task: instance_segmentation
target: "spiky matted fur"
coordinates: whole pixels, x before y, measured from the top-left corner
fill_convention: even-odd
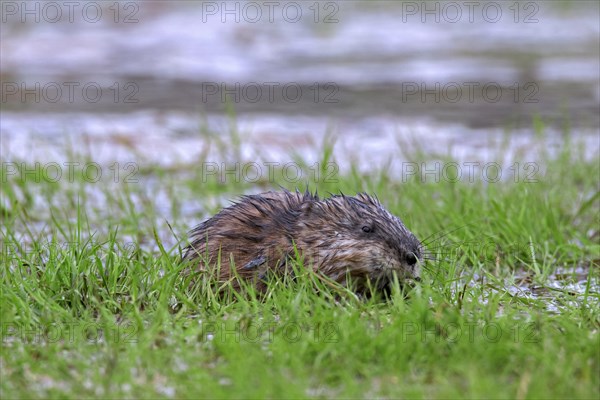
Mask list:
[[[258,289],[265,289],[265,275],[270,272],[277,273],[285,271],[287,262],[298,254],[302,255],[305,267],[310,267],[343,285],[348,285],[349,277],[357,292],[365,291],[370,286],[381,290],[389,285],[395,272],[401,281],[407,279],[419,279],[419,265],[422,258],[422,247],[420,242],[404,225],[400,219],[386,210],[376,198],[362,192],[355,196],[335,195],[321,200],[316,193],[284,191],[244,196],[238,201],[202,223],[190,232],[191,240],[183,259],[194,262],[198,271],[214,268],[221,282],[231,281],[235,287],[240,287],[232,270],[233,266],[241,279],[252,279]]]

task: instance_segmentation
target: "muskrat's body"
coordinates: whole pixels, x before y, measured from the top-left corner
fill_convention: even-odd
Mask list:
[[[191,232],[191,242],[186,251],[184,259],[194,262],[200,272],[209,268],[218,272],[218,279],[222,282],[231,281],[235,288],[240,286],[231,270],[234,266],[240,278],[253,280],[259,290],[264,289],[267,273],[285,273],[287,261],[296,259],[299,253],[302,257],[305,265],[343,285],[348,285],[348,277],[352,281],[357,292],[366,292],[370,286],[379,290],[387,288],[395,272],[401,282],[406,279],[419,279],[419,264],[422,248],[421,244],[399,219],[388,212],[375,198],[362,193],[354,197],[337,195],[321,200],[316,194],[284,191],[245,196],[241,200],[202,223]]]

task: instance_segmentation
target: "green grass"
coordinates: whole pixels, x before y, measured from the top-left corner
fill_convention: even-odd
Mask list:
[[[328,286],[312,273],[300,273],[297,283],[274,281],[268,293],[259,300],[253,293],[216,295],[208,281],[192,285],[181,273],[179,239],[205,216],[217,212],[225,200],[246,192],[283,186],[293,188],[276,169],[274,178],[252,182],[202,178],[201,163],[164,169],[141,165],[135,182],[88,181],[79,173],[71,183],[2,172],[2,311],[1,398],[153,398],[160,397],[261,398],[338,397],[445,398],[599,398],[600,386],[598,263],[600,258],[598,154],[589,160],[576,140],[571,140],[554,156],[542,152],[536,161],[541,167],[535,183],[509,179],[499,182],[434,182],[413,178],[404,181],[386,170],[363,172],[355,165],[348,172],[307,184],[320,192],[372,192],[420,238],[427,238],[431,260],[425,265],[422,284],[404,293],[397,286],[392,300],[358,299],[346,291]],[[327,141],[314,151],[321,153],[322,179],[328,162],[335,162],[335,147]],[[437,159],[451,160],[414,149],[410,154],[415,162]],[[70,162],[89,158],[70,153]],[[302,159],[292,153],[289,158],[302,165]],[[585,280],[579,289],[568,284]]]

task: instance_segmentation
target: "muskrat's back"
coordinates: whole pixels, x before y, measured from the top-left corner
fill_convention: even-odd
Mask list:
[[[370,285],[381,290],[390,283],[395,272],[401,280],[408,278],[418,279],[422,245],[398,218],[389,213],[375,198],[362,193],[355,197],[340,195],[335,195],[327,199],[319,199],[317,194],[283,191],[245,196],[238,202],[226,208],[191,231],[191,241],[185,253],[185,259],[193,262],[199,271],[210,270],[212,276],[222,282],[231,281],[235,288],[239,288],[239,282],[234,278],[233,267],[240,279],[252,279],[259,290],[264,289],[267,273],[285,273],[288,261],[295,260],[298,254],[302,255],[305,267],[311,267],[343,285],[348,284],[351,277],[357,291],[365,291]]]

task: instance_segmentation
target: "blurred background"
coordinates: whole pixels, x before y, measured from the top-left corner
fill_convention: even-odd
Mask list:
[[[292,150],[309,159],[317,157],[315,147],[327,134],[337,138],[336,156],[341,162],[353,160],[367,167],[404,160],[399,147],[408,141],[429,151],[447,153],[459,158],[485,157],[499,139],[509,134],[510,147],[528,147],[540,120],[544,123],[548,147],[558,146],[565,131],[589,141],[589,151],[598,153],[600,90],[600,14],[598,1],[477,1],[473,2],[347,1],[250,2],[172,1],[20,2],[2,1],[1,50],[2,103],[1,126],[3,160],[59,161],[65,144],[90,152],[96,160],[109,164],[116,160],[170,165],[205,160],[207,137],[242,143],[237,153],[213,158],[286,160]]]

